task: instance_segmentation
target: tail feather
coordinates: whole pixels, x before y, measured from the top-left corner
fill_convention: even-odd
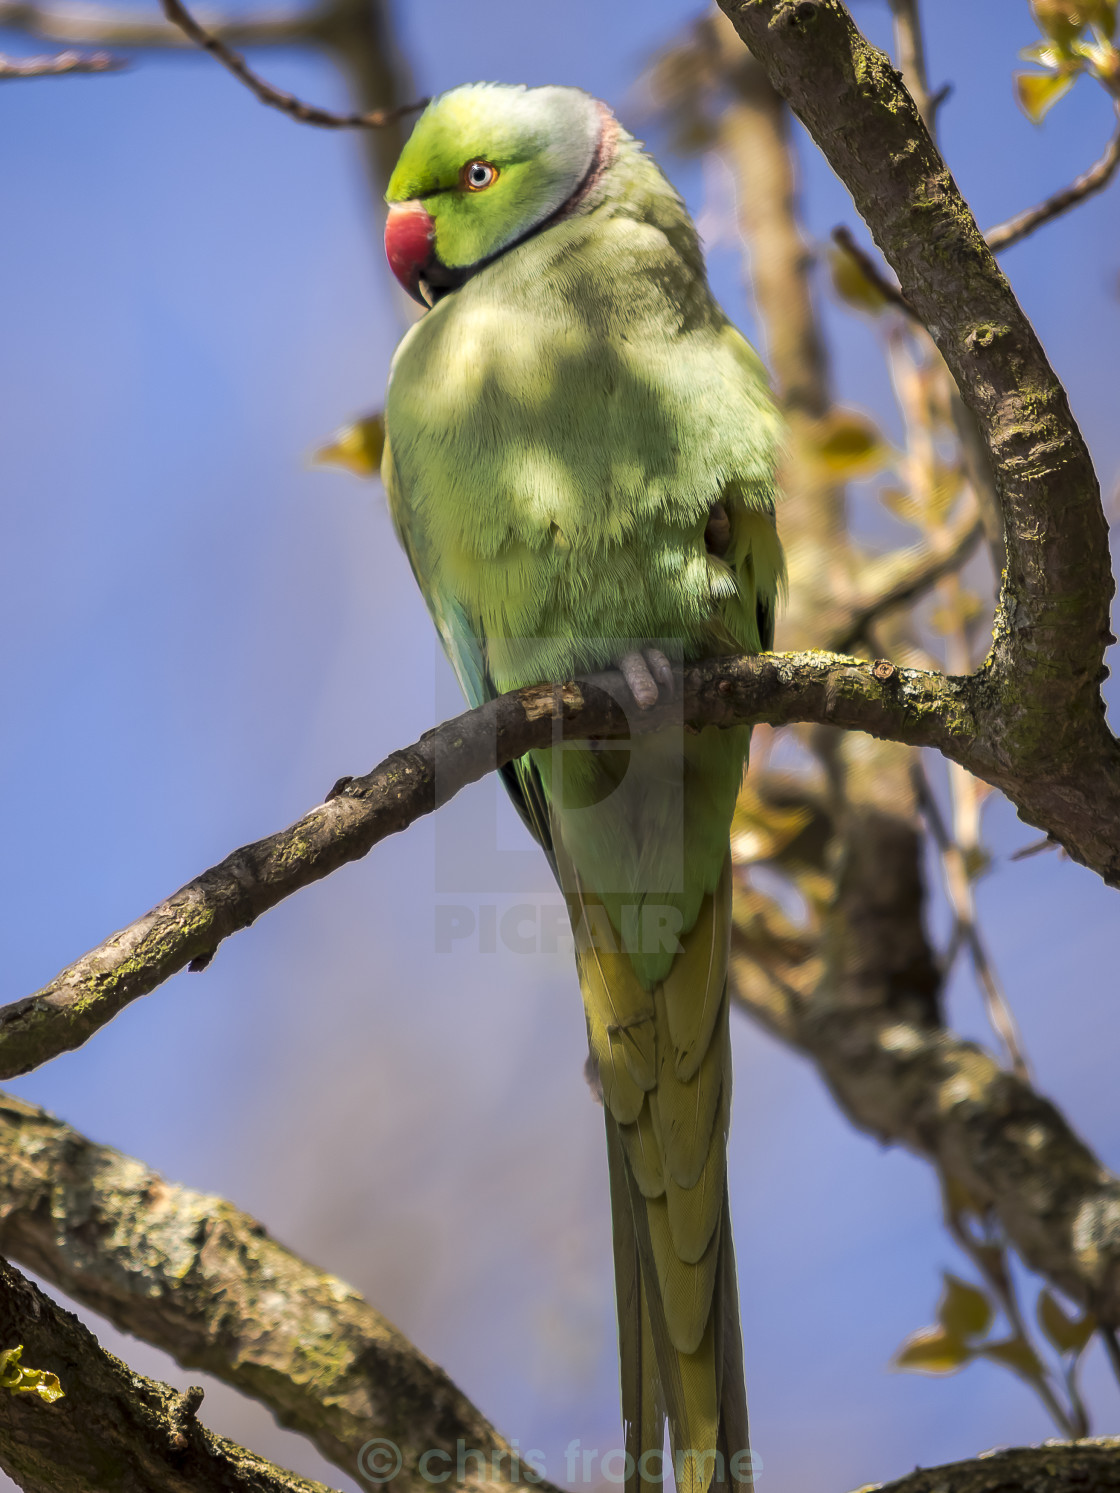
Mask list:
[[[619,1328],[619,1353],[627,1453],[632,1468],[625,1493],[658,1493],[662,1485],[662,1458],[665,1430],[665,1403],[659,1374],[630,1194],[635,1179],[628,1166],[619,1127],[607,1109],[606,1124],[611,1191],[616,1292]]]
[[[641,1493],[660,1481],[660,1457],[667,1418],[678,1493],[705,1493],[709,1487],[744,1493],[751,1488],[742,1354],[726,1174],[726,1148],[731,1086],[726,978],[730,922],[730,857],[715,890],[707,896],[666,977],[649,992],[637,980],[628,960],[586,928],[586,910],[595,903],[569,865],[561,867],[574,914],[585,922],[577,953],[591,1044],[602,1077],[610,1162],[623,1410],[633,1467],[627,1493]],[[631,1022],[640,1032],[640,1042],[625,1044]],[[651,1083],[650,1059],[656,1059],[656,1082]]]

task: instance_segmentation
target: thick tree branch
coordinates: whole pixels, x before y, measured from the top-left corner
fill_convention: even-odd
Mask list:
[[[445,723],[362,778],[345,780],[329,799],[287,830],[241,848],[71,966],[38,993],[0,1009],[0,1077],[11,1077],[81,1044],[132,1000],[147,993],[188,964],[201,969],[221,942],[291,894],[355,859],[498,766],[559,739],[616,738],[676,726],[814,723],[832,725],[914,745],[932,746],[1007,792],[1021,812],[1112,881],[1120,877],[1120,848],[1109,832],[1120,817],[1120,769],[1107,784],[1113,801],[1104,798],[1102,775],[1071,781],[1031,780],[1029,766],[1004,756],[1004,743],[977,728],[979,719],[990,714],[990,670],[965,679],[832,654],[810,652],[712,660],[685,669],[674,699],[648,712],[628,714],[610,691],[621,691],[617,676],[516,691]]]
[[[1073,1442],[1050,1441],[1034,1447],[998,1449],[971,1460],[916,1471],[890,1483],[861,1488],[857,1493],[1087,1493],[1116,1493],[1120,1488],[1120,1438],[1096,1438]]]
[[[821,962],[779,928],[767,928],[764,913],[748,904],[737,921],[732,951],[732,991],[736,1003],[774,1034],[811,1058],[848,1119],[882,1141],[902,1144],[960,1182],[980,1207],[992,1207],[1025,1262],[1109,1325],[1120,1326],[1120,1181],[1087,1148],[1052,1103],[978,1047],[894,998],[892,989],[860,986],[861,999],[841,1000],[820,984]]]
[[[127,1005],[186,966],[204,967],[220,942],[293,893],[367,853],[375,844],[447,801],[460,789],[514,758],[560,739],[616,738],[684,724],[732,725],[758,719],[775,725],[812,720],[972,755],[969,681],[831,654],[805,653],[724,659],[687,668],[675,700],[644,713],[624,710],[610,691],[623,695],[618,676],[512,692],[441,725],[411,747],[393,754],[365,777],[344,780],[327,800],[288,829],[238,850],[65,970],[38,993],[0,1009],[0,1076],[11,1077],[79,1045]]]
[[[1104,518],[1092,463],[1062,387],[890,61],[861,36],[840,0],[720,0],[738,33],[788,100],[848,189],[913,306],[933,336],[979,424],[992,461],[1006,531],[1007,565],[991,660],[991,694],[981,730],[1024,764],[1031,761],[1060,778],[1100,777],[1108,799],[1113,877],[1120,868],[1120,799],[1116,795],[1117,746],[1104,727],[1099,687],[1109,632],[1109,605],[1113,591]]]
[[[206,1429],[194,1418],[200,1395],[181,1395],[168,1386],[132,1373],[125,1364],[102,1350],[89,1330],[10,1266],[0,1260],[0,1343],[7,1347],[23,1344],[26,1364],[57,1374],[65,1397],[48,1406],[33,1394],[16,1394],[0,1388],[0,1466],[28,1493],[90,1493],[91,1489],[113,1489],[117,1493],[303,1493],[330,1493],[326,1486],[291,1475]]]
[[[526,1487],[519,1475],[511,1476],[509,1446],[441,1370],[343,1282],[314,1268],[271,1238],[258,1222],[225,1201],[165,1182],[141,1162],[94,1143],[37,1107],[5,1094],[0,1097],[0,1250],[135,1337],[164,1349],[185,1367],[201,1368],[268,1405],[279,1422],[310,1438],[328,1459],[354,1478],[362,1447],[372,1438],[387,1438],[400,1450],[401,1468],[393,1481],[397,1493],[426,1493],[432,1485],[418,1465],[426,1449],[448,1453],[452,1461],[434,1463],[437,1471],[456,1466],[458,1441],[482,1456],[464,1460],[466,1477],[450,1476],[448,1488],[482,1487],[481,1465],[489,1469],[491,1487]]]
[[[0,53],[0,80],[23,78],[49,77],[74,74],[100,73],[122,69],[128,65],[125,60],[104,52],[86,53],[68,50],[52,55],[14,58]]]

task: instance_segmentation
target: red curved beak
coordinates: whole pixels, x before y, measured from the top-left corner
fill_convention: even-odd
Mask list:
[[[420,201],[413,200],[389,206],[384,236],[387,259],[394,275],[409,294],[422,304],[429,305],[429,300],[421,293],[420,282],[434,255],[435,222]]]

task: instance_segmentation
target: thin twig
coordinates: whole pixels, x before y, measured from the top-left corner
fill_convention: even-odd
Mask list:
[[[1047,836],[1018,849],[1009,856],[1010,861],[1017,862],[1025,860],[1044,852],[1060,848],[1056,841]]]
[[[831,633],[827,646],[847,652],[865,637],[868,626],[885,613],[916,602],[943,577],[958,570],[972,554],[983,535],[983,526],[979,517],[969,516],[953,530],[915,547],[868,563],[861,578],[864,596],[852,604],[842,626]]]
[[[56,54],[14,58],[0,54],[0,80],[82,74],[102,73],[121,69],[128,66],[127,60],[105,52],[83,53],[71,49]]]
[[[976,1240],[956,1209],[945,1209],[947,1226],[960,1247],[970,1258],[997,1298],[1014,1337],[1034,1347],[1021,1310],[1014,1282],[1004,1263],[1002,1239]],[[1072,1439],[1087,1433],[1087,1427],[1077,1425],[1076,1412],[1070,1413],[1060,1402],[1051,1384],[1051,1371],[1035,1351],[1043,1374],[1029,1381],[1061,1432]]]
[[[1100,1336],[1103,1342],[1112,1371],[1118,1382],[1120,1382],[1120,1339],[1115,1328],[1109,1325],[1101,1325],[1098,1330]]]
[[[1026,210],[988,231],[985,236],[989,247],[995,252],[1001,252],[1106,187],[1120,166],[1120,129],[1118,129],[1104,153],[1096,163],[1072,183],[1033,208]]]
[[[936,106],[930,96],[926,63],[924,42],[917,0],[888,0],[893,16],[893,26],[899,66],[906,85],[924,121],[932,133]]]
[[[430,101],[426,98],[391,109],[382,109],[361,113],[339,114],[304,103],[291,94],[276,88],[258,76],[241,57],[217,37],[202,27],[179,0],[161,0],[165,15],[194,42],[212,55],[249,88],[259,101],[278,110],[303,123],[330,129],[381,128],[424,108]]]
[[[121,8],[106,4],[40,4],[38,0],[0,0],[0,26],[38,37],[86,46],[104,45],[140,48],[184,48],[193,44],[178,28],[161,19],[149,18],[133,7]],[[210,29],[227,42],[243,46],[274,45],[315,39],[331,12],[317,7],[294,14],[268,12],[242,17],[211,18]]]
[[[920,325],[921,320],[914,306],[898,285],[887,278],[872,258],[856,242],[850,230],[843,224],[832,229],[831,239],[854,260],[867,279],[871,282],[887,301],[903,312],[906,316]]]
[[[941,854],[948,894],[955,915],[955,933],[968,948],[981,991],[987,1016],[994,1030],[1004,1045],[1012,1071],[1025,1082],[1030,1082],[1030,1070],[1018,1026],[977,927],[970,884],[963,852],[948,830],[920,760],[915,760],[912,770],[915,791],[920,807]]]

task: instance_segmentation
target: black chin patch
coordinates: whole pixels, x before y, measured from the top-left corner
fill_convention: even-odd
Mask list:
[[[447,294],[458,288],[490,260],[483,260],[472,266],[458,267],[448,267],[438,260],[433,259],[425,268],[420,278],[428,292],[429,304],[434,305]]]

